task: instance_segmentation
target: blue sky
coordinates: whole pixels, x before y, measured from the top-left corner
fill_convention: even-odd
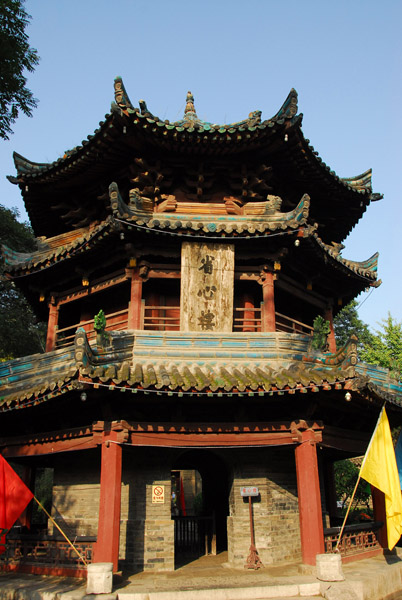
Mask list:
[[[175,120],[183,114],[187,89],[193,92],[199,118],[218,123],[241,120],[253,110],[263,110],[263,119],[274,115],[293,86],[299,93],[299,111],[304,114],[302,130],[324,161],[341,177],[355,176],[373,167],[373,190],[384,194],[384,200],[372,204],[347,241],[343,256],[352,260],[364,260],[379,250],[379,277],[384,281],[380,288],[360,296],[360,315],[374,330],[389,310],[398,321],[402,321],[400,259],[402,183],[401,112],[399,105],[402,95],[402,4],[399,0],[297,1],[275,2],[268,0],[229,1],[135,0],[27,0],[26,9],[33,17],[28,30],[31,45],[38,50],[41,61],[35,72],[28,77],[28,86],[40,102],[31,119],[21,116],[16,123],[9,142],[0,141],[0,203],[9,207],[16,206],[26,219],[18,188],[4,178],[15,173],[12,158],[13,150],[36,162],[51,162],[92,133],[109,110],[113,95],[113,78],[121,74],[132,103],[145,98],[150,110],[159,117]]]

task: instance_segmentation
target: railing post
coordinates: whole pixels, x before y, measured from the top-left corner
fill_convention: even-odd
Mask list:
[[[324,553],[324,539],[319,478],[318,469],[315,435],[313,430],[308,429],[300,432],[301,439],[295,450],[296,468],[299,510],[301,544],[303,564],[315,565],[316,559],[316,555]]]
[[[45,351],[49,352],[55,349],[56,343],[56,335],[58,320],[58,316],[59,308],[54,296],[52,296],[49,305],[49,312],[46,343]]]

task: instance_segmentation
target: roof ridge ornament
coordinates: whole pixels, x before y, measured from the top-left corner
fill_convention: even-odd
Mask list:
[[[114,80],[114,89],[115,101],[119,108],[126,114],[129,109],[133,110],[133,106],[129,98],[124,85],[121,77],[117,76]]]
[[[298,95],[296,89],[292,88],[289,93],[285,101],[279,110],[276,114],[271,120],[275,120],[278,121],[282,119],[292,119],[297,116],[298,106]]]
[[[187,91],[186,102],[186,106],[184,112],[184,119],[189,119],[193,120],[194,119],[198,120],[198,116],[197,116],[194,104],[194,97],[191,91]]]

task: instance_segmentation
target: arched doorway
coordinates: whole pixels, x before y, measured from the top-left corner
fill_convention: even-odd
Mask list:
[[[227,550],[227,517],[229,513],[229,473],[228,468],[221,456],[212,451],[201,449],[184,451],[175,461],[172,467],[172,490],[179,490],[179,495],[184,493],[184,498],[177,497],[176,508],[172,508],[172,517],[175,522],[175,563],[177,567],[206,554],[216,554]],[[201,489],[201,493],[194,494],[193,490],[189,495],[193,495],[197,504],[190,507],[185,497],[185,490],[183,482],[184,477],[191,478],[190,473],[194,473],[194,480]]]

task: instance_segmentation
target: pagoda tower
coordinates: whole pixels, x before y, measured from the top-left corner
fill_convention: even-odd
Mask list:
[[[359,362],[356,339],[337,349],[332,318],[364,289],[377,286],[377,254],[362,263],[342,257],[343,242],[372,202],[382,197],[371,189],[371,170],[351,179],[340,178],[325,164],[303,134],[295,89],[273,117],[265,121],[257,110],[242,121],[222,126],[200,120],[189,91],[183,118],[176,122],[158,119],[141,99],[137,108],[130,100],[120,77],[115,79],[112,109],[92,135],[52,164],[38,164],[14,153],[17,175],[8,179],[19,186],[37,241],[37,250],[27,255],[2,246],[5,273],[25,295],[39,319],[48,322],[46,352],[0,364],[0,453],[21,467],[31,485],[40,468],[52,471],[52,516],[76,539],[87,560],[113,562],[115,569],[173,570],[185,557],[227,551],[229,564],[238,567],[257,559],[249,554],[249,506],[244,490],[257,490],[252,502],[257,557],[266,566],[298,561],[313,565],[317,554],[333,550],[338,522],[332,470],[335,461],[364,453],[384,401],[392,424],[402,423],[402,388],[385,369]],[[11,531],[3,561],[15,568],[54,573],[55,566],[19,551],[22,543],[39,544],[37,531],[23,536]],[[342,546],[343,555],[367,556],[387,546],[386,534],[381,526],[381,499],[376,497],[375,522],[370,523],[363,547],[356,548],[356,528],[348,533],[351,542]],[[82,565],[65,550],[52,526],[40,535],[50,553],[55,544],[63,557],[58,572],[81,575]],[[200,484],[198,508],[189,504]]]

